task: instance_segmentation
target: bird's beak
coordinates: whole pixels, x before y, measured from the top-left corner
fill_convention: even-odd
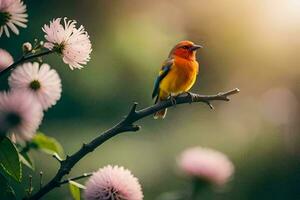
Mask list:
[[[200,48],[203,48],[203,46],[199,45],[192,45],[194,46],[190,47],[190,51],[194,51]]]

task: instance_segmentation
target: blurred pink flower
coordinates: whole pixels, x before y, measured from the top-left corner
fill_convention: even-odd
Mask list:
[[[4,70],[5,69],[12,64],[13,64],[14,61],[12,56],[5,50],[0,48],[0,71]]]
[[[57,18],[50,21],[50,25],[44,25],[43,30],[46,33],[45,38],[48,41],[44,43],[44,47],[50,50],[54,50],[62,54],[64,62],[69,65],[71,69],[77,68],[80,69],[84,67],[81,65],[86,65],[90,58],[90,54],[92,50],[91,48],[91,44],[88,33],[87,33],[82,25],[78,28],[76,28],[76,20],[67,20],[67,18],[64,18],[64,27],[61,23],[61,18]]]
[[[56,104],[56,102],[60,99],[62,90],[61,85],[61,80],[56,70],[50,68],[49,64],[42,64],[39,68],[39,63],[35,62],[36,63],[26,63],[14,70],[9,78],[9,84],[12,90],[19,89],[26,90],[33,94],[41,104],[43,109],[46,110],[52,106]]]
[[[18,35],[19,33],[17,26],[25,28],[28,26],[25,24],[28,20],[27,19],[28,15],[26,13],[26,5],[24,5],[23,1],[19,0],[0,0],[0,38],[5,31],[6,37],[10,37],[9,29],[11,29],[14,33]]]
[[[101,168],[90,177],[86,184],[85,197],[86,200],[142,200],[143,198],[142,190],[137,178],[133,176],[129,170],[122,168],[124,167],[114,166],[108,165],[108,166]]]
[[[27,141],[31,139],[35,135],[36,131],[39,126],[41,122],[43,117],[43,113],[42,109],[40,105],[30,93],[23,91],[14,91],[9,93],[3,92],[5,93],[0,93],[0,132],[4,133],[13,134],[17,140],[22,140]]]
[[[210,182],[217,185],[223,185],[229,180],[232,175],[234,171],[234,167],[231,161],[227,157],[227,156],[220,152],[211,149],[199,147],[194,147],[186,150],[182,153],[178,160],[178,164],[181,170],[185,173],[190,176],[199,178]]]

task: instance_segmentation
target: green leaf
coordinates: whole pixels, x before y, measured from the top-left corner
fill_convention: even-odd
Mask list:
[[[70,179],[69,184],[69,189],[72,196],[74,200],[80,200],[80,189],[85,189],[85,186],[81,185],[81,184],[74,181],[71,181]]]
[[[71,180],[68,182],[76,186],[81,189],[85,189],[87,188],[83,185],[77,182]]]
[[[42,133],[37,133],[33,139],[31,144],[33,147],[38,149],[48,154],[54,155],[52,154],[57,153],[58,155],[63,156],[64,154],[63,149],[61,145],[55,138],[46,136]]]
[[[15,193],[13,189],[8,183],[4,176],[0,174],[0,189],[1,199],[10,200],[16,200],[16,198]]]
[[[20,182],[21,181],[22,173],[21,163],[20,161],[19,154],[16,148],[12,142],[6,137],[4,138],[2,138],[0,142],[0,165],[5,172],[9,175],[16,180]]]
[[[35,167],[33,161],[27,153],[20,153],[19,155],[21,163],[22,163],[29,168],[33,170],[35,169]]]

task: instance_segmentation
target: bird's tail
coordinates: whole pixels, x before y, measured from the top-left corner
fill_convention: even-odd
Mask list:
[[[167,109],[165,109],[167,108],[163,109],[155,113],[154,114],[154,119],[160,119],[158,118],[164,119],[167,113]],[[159,102],[160,102],[160,100],[158,96],[155,101],[155,104]]]

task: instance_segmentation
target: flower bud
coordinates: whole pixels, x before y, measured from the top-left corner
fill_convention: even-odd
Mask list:
[[[23,44],[22,48],[24,53],[28,53],[32,51],[32,47],[31,43],[27,42]]]

